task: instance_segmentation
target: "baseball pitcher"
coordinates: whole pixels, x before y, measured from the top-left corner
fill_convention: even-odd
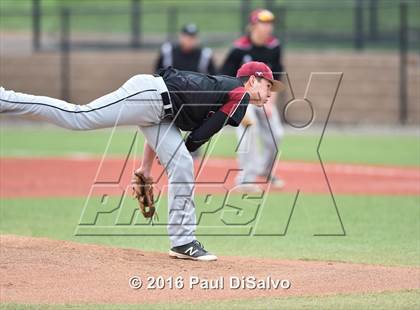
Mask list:
[[[274,79],[272,72],[268,66],[260,62],[250,62],[242,66],[238,71],[236,77],[206,75],[187,71],[180,71],[172,68],[162,69],[156,76],[143,74],[132,77],[117,90],[84,105],[77,105],[53,98],[26,94],[0,88],[0,113],[10,115],[25,116],[52,123],[58,126],[74,130],[89,130],[126,125],[138,125],[146,140],[142,166],[134,172],[133,188],[139,201],[142,213],[149,218],[154,213],[151,173],[152,164],[156,155],[168,174],[169,183],[168,196],[169,215],[168,230],[171,246],[169,253],[170,257],[206,261],[218,260],[216,256],[206,251],[203,246],[195,237],[196,223],[195,208],[193,195],[194,187],[193,161],[189,152],[196,150],[226,125],[237,126],[241,123],[249,104],[261,107],[266,103],[272,91],[279,91],[283,89],[282,83]],[[180,130],[190,131],[184,143]]]

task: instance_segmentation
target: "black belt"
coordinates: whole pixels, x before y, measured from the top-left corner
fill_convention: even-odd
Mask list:
[[[167,117],[172,117],[173,115],[172,103],[170,97],[169,93],[168,92],[165,92],[161,93],[161,95],[163,104],[164,112],[164,118]]]

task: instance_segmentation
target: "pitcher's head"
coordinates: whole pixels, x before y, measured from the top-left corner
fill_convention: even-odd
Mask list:
[[[264,105],[268,100],[271,95],[271,92],[279,92],[285,89],[284,84],[279,81],[274,79],[273,74],[270,68],[265,64],[261,62],[252,61],[242,65],[237,72],[237,78],[241,79],[244,84],[246,91],[250,93],[251,97],[251,103],[260,106]]]

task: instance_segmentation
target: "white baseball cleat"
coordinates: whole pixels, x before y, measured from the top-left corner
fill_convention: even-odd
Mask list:
[[[235,185],[234,191],[244,193],[262,193],[263,191],[263,190],[259,185],[251,183],[242,183],[236,186]]]
[[[285,187],[285,182],[284,180],[274,176],[272,176],[269,180],[274,188],[280,189]]]

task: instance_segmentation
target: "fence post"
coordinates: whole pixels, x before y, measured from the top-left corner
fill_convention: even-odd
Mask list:
[[[407,120],[407,56],[408,48],[407,25],[407,3],[401,1],[400,6],[400,16],[399,21],[400,25],[399,38],[399,54],[400,58],[399,71],[400,78],[399,79],[399,120],[401,124],[405,124]]]
[[[369,38],[372,40],[377,40],[378,34],[378,1],[376,0],[370,0],[369,7]]]
[[[178,11],[176,7],[170,7],[168,8],[167,27],[167,40],[170,41],[174,40],[178,31]]]
[[[271,10],[269,11],[273,11],[274,7],[274,0],[265,0],[265,5],[266,9]]]
[[[140,33],[141,5],[140,0],[132,0],[131,11],[131,47],[136,48],[140,47],[141,43]]]
[[[61,99],[70,102],[70,40],[70,8],[62,8],[60,13],[61,17],[60,45],[60,66],[61,88]]]
[[[248,24],[248,16],[250,12],[250,0],[241,0],[240,6],[241,4],[240,12],[241,16],[240,20],[241,20],[239,33],[243,33],[244,32],[246,27]]]
[[[363,21],[363,0],[355,0],[354,19],[354,42],[355,48],[359,50],[363,48],[364,44]]]
[[[40,49],[41,33],[41,0],[32,0],[32,42],[33,50],[35,51],[39,51]]]
[[[275,16],[274,28],[275,26],[274,32],[275,36],[279,37],[283,44],[286,40],[286,7],[282,6],[278,6],[272,9]]]

